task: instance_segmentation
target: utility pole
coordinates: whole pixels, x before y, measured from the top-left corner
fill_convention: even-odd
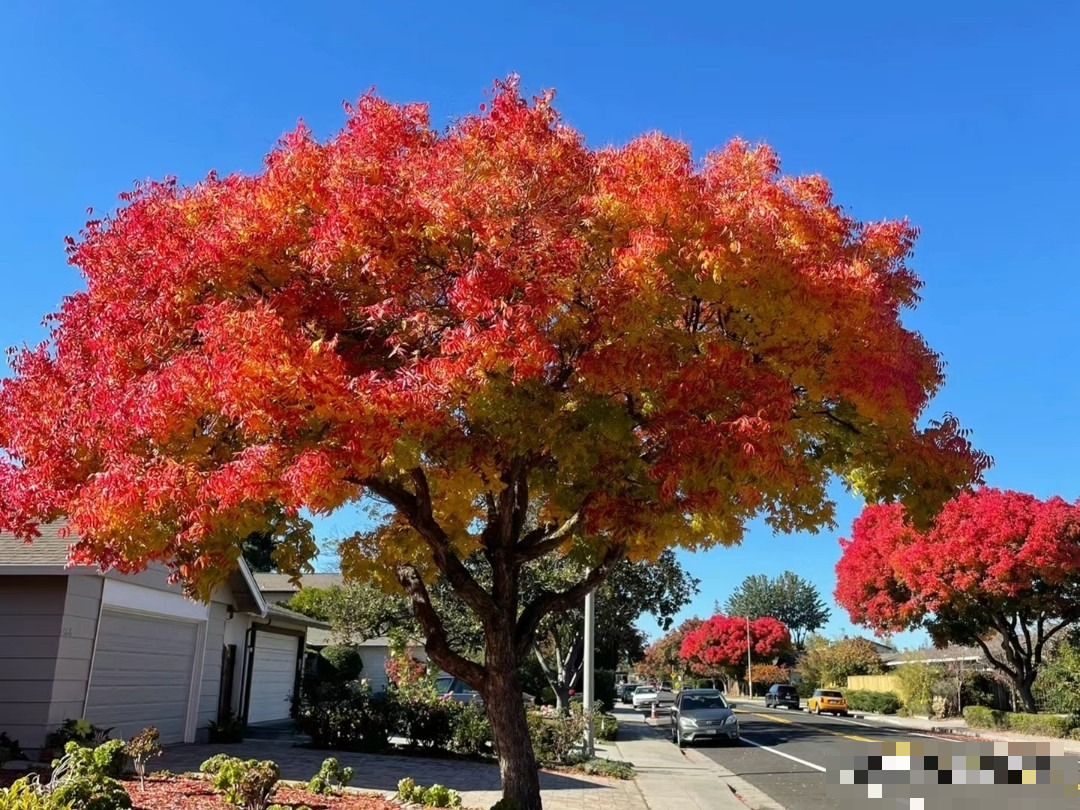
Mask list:
[[[751,641],[750,619],[748,615],[746,617],[747,643],[747,658],[748,668],[747,672],[748,684],[748,697],[752,697],[752,688],[753,682],[752,678],[751,657],[752,646]]]
[[[595,689],[594,679],[595,589],[585,596],[584,662],[584,704],[583,708],[587,718],[584,749],[585,755],[591,757],[594,753],[594,737],[593,716]]]

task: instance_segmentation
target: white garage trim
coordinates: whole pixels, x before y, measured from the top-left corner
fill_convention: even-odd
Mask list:
[[[116,580],[105,579],[102,595],[102,605],[159,615],[165,618],[179,618],[205,622],[209,617],[210,605],[192,601],[180,594],[156,589]]]

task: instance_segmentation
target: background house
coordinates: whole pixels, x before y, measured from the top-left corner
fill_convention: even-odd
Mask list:
[[[67,719],[83,717],[98,726],[113,727],[113,736],[127,737],[149,725],[157,725],[164,743],[191,742],[205,737],[207,724],[233,713],[255,723],[288,719],[291,699],[298,685],[308,628],[325,629],[327,625],[265,602],[243,562],[206,605],[186,598],[178,585],[168,583],[168,570],[158,564],[134,576],[100,571],[91,567],[67,567],[67,548],[74,538],[64,537],[61,524],[41,527],[42,536],[30,544],[0,533],[0,728],[29,749],[41,747],[47,733]]]
[[[265,601],[272,606],[286,602],[303,587],[328,588],[345,584],[341,573],[320,573],[303,575],[299,586],[292,583],[288,575],[272,573],[254,573],[253,577]],[[361,678],[367,679],[373,692],[385,691],[388,684],[386,663],[390,655],[390,640],[385,635],[368,639],[354,639],[349,641],[358,647],[363,663]],[[316,651],[337,642],[328,627],[309,628],[307,639],[308,647]],[[428,661],[422,642],[418,642],[411,654],[420,661]]]

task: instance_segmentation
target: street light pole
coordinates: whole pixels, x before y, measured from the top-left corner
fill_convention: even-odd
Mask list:
[[[584,683],[583,708],[586,715],[585,754],[590,757],[594,755],[594,734],[593,719],[594,697],[594,674],[595,590],[589,592],[585,598],[584,659],[583,663],[584,673]]]
[[[747,672],[748,680],[748,697],[752,697],[752,686],[753,682],[752,677],[751,652],[752,648],[751,642],[750,619],[748,615],[746,617],[747,641],[747,658],[748,668]]]

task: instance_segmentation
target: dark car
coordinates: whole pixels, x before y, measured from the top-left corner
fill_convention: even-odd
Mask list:
[[[765,697],[765,703],[766,707],[781,707],[793,709],[800,709],[800,701],[798,693],[794,686],[782,684],[775,684],[770,688]]]
[[[632,695],[638,684],[625,683],[618,686],[618,697],[621,703],[626,704],[632,704]]]

